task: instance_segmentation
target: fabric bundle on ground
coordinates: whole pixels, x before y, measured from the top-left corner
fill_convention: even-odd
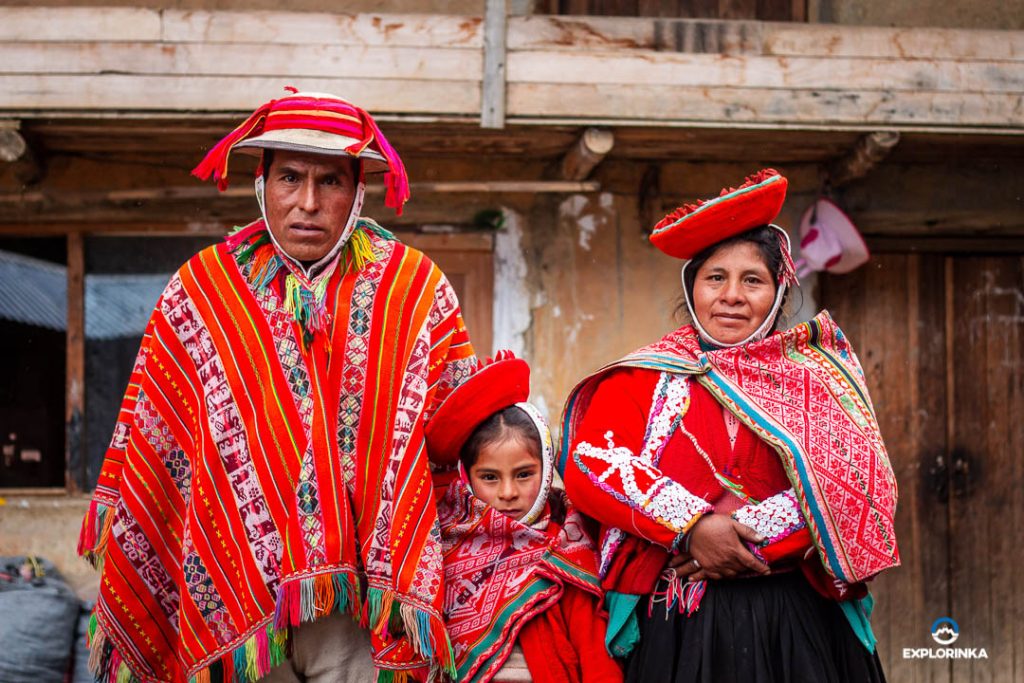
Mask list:
[[[318,325],[302,325],[303,301],[287,302],[286,273],[260,221],[190,259],[170,280],[148,325],[80,542],[80,550],[103,569],[101,591],[90,629],[94,671],[108,681],[255,681],[286,657],[290,628],[334,612],[350,612],[373,632],[373,656],[385,682],[454,671],[454,661],[441,616],[441,545],[422,430],[423,416],[476,366],[452,288],[438,269],[420,253],[403,245],[370,221],[361,220],[337,267],[318,287]]]

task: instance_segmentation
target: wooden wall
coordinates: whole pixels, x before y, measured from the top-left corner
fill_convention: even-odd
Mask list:
[[[853,342],[862,362],[901,492],[896,525],[904,566],[879,578],[873,586],[879,602],[874,621],[888,678],[897,681],[1016,681],[1023,680],[1024,594],[1016,588],[1020,565],[1024,558],[1024,497],[1022,493],[1024,433],[1019,417],[1024,406],[1024,240],[993,254],[887,252],[875,256],[868,266],[847,276],[827,277],[820,297]],[[929,633],[932,622],[943,615],[957,621],[961,629],[956,648],[986,648],[987,660],[924,660],[903,658],[903,648],[937,648]]]
[[[875,126],[1022,129],[1021,104],[1024,93],[1024,33],[1007,31],[912,30],[747,21],[547,16],[511,17],[508,22],[504,99],[507,120],[530,122],[655,122],[667,125],[851,127]],[[281,93],[284,85],[349,95],[370,111],[408,116],[480,117],[483,76],[483,23],[482,16],[297,13],[67,8],[0,8],[0,113],[15,117],[56,111],[249,112],[254,104]]]

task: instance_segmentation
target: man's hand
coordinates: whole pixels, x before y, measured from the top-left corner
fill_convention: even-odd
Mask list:
[[[686,578],[690,581],[729,578],[746,574],[764,575],[770,573],[769,567],[758,559],[744,546],[743,542],[758,543],[764,541],[763,537],[749,527],[735,521],[730,516],[719,514],[705,514],[690,530],[689,552],[676,555],[670,559],[667,567],[675,570],[677,576]]]

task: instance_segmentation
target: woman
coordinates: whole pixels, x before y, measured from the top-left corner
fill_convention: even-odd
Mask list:
[[[627,659],[627,680],[719,683],[731,681],[884,681],[868,619],[871,601],[863,582],[899,563],[893,528],[896,486],[858,362],[844,336],[826,312],[787,331],[776,331],[779,313],[795,277],[786,232],[771,224],[784,202],[787,180],[769,168],[711,201],[684,206],[657,225],[651,239],[660,250],[681,259],[685,306],[693,322],[592,375],[575,388],[566,407],[560,463],[568,494],[579,509],[601,522],[600,574],[610,602],[609,648]]]

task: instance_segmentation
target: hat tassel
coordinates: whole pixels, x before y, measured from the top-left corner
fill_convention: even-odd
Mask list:
[[[212,174],[220,191],[224,191],[228,185],[228,161],[231,150],[237,143],[262,131],[262,126],[274,101],[271,101],[255,111],[250,117],[214,146],[203,159],[192,171],[192,175],[203,180],[209,179]]]

